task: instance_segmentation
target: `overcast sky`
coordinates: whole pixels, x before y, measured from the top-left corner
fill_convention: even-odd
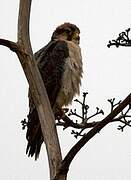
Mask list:
[[[64,22],[70,22],[75,24],[81,29],[81,44],[83,59],[84,71],[82,83],[81,92],[85,91],[89,91],[88,101],[92,111],[97,106],[103,109],[107,115],[110,111],[107,99],[115,97],[119,100],[124,98],[130,93],[131,83],[131,51],[130,47],[127,48],[121,47],[117,49],[114,47],[108,49],[107,44],[109,40],[116,38],[119,33],[131,26],[130,18],[131,16],[131,0],[68,0],[64,1],[60,0],[55,1],[51,0],[46,1],[42,0],[32,0],[31,27],[31,39],[34,52],[48,43],[53,32],[56,27]],[[34,159],[28,158],[25,154],[26,145],[25,132],[22,131],[20,121],[25,118],[28,112],[28,84],[25,77],[16,55],[1,45],[0,50],[0,136],[0,153],[1,157],[0,164],[1,170],[0,175],[0,179],[7,180],[37,180],[49,179],[48,167],[45,146],[43,145],[42,151],[39,159],[36,163]],[[117,130],[118,124],[111,124],[106,127],[89,142],[78,154],[71,165],[68,176],[68,180],[131,180],[130,170],[131,166],[131,129],[127,127],[123,133]],[[19,0],[0,0],[0,37],[16,41],[17,29],[17,21]],[[70,134],[70,130],[63,132],[60,128],[59,135],[64,156],[76,141]]]

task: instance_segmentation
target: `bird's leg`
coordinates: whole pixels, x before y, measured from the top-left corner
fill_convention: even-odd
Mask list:
[[[53,106],[53,110],[55,117],[55,119],[59,120],[64,118],[65,117],[65,113],[68,112],[69,109],[67,108],[60,108],[59,106],[55,106],[55,109]]]

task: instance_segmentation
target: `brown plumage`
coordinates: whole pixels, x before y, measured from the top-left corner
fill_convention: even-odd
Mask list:
[[[69,23],[65,23],[57,27],[53,34],[49,43],[43,48],[38,51],[35,55],[36,60],[43,80],[45,85],[50,102],[52,108],[55,116],[58,109],[62,109],[63,106],[66,106],[71,103],[74,96],[79,93],[79,87],[81,82],[82,72],[82,64],[81,51],[79,45],[79,39],[80,41],[79,35],[80,31],[77,26]],[[28,142],[26,152],[30,156],[35,155],[35,159],[37,159],[39,155],[42,143],[43,143],[44,139],[42,135],[41,129],[40,125],[37,111],[30,92],[29,90],[29,112],[28,116],[27,130],[26,137]]]

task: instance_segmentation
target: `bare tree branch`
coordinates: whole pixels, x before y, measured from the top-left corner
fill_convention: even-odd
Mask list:
[[[97,125],[101,121],[92,121],[92,119],[96,118],[96,116],[100,114],[104,115],[104,111],[103,110],[96,107],[96,112],[91,115],[88,115],[88,110],[90,109],[89,105],[86,104],[85,98],[83,95],[83,103],[77,99],[78,100],[74,100],[74,101],[78,102],[81,107],[82,111],[82,112],[80,115],[75,108],[74,110],[71,109],[67,117],[67,115],[62,116],[62,119],[58,119],[56,123],[57,126],[62,126],[64,130],[70,127],[74,129],[71,131],[71,134],[73,134],[75,138],[81,137],[85,135],[87,133],[83,132],[88,130],[86,129],[92,128]],[[117,129],[122,131],[123,132],[125,127],[131,127],[131,103],[129,104],[128,104],[127,108],[126,108],[119,113],[110,123],[115,122],[120,122],[121,124],[119,125]],[[115,98],[111,98],[113,99],[108,99],[108,102],[110,103],[111,109],[111,113],[121,102],[121,100],[117,102],[115,102]],[[27,123],[24,119],[23,122],[22,120],[23,128],[25,128]],[[74,116],[76,119],[74,123],[74,120],[69,118],[68,116]],[[66,109],[64,107],[65,113],[66,113],[70,110],[66,108]],[[88,120],[91,120],[91,122],[88,122]],[[84,110],[83,112],[83,108],[84,106]],[[80,130],[79,132],[78,130],[79,128]],[[77,129],[77,130],[73,130],[75,129]],[[84,92],[83,94],[85,94]]]
[[[76,128],[76,129],[80,129],[85,128],[83,129],[90,128],[94,127],[97,123],[99,123],[99,121],[97,122],[93,121],[95,122],[81,123],[73,122],[69,117],[65,115],[62,119],[63,120],[57,120],[59,121],[55,124],[58,126],[63,126],[64,128],[65,129],[69,127]]]
[[[128,29],[120,33],[118,37],[116,38],[118,39],[114,39],[110,41],[109,42],[107,46],[109,48],[112,46],[116,46],[118,48],[120,46],[130,47],[131,45],[131,39],[129,37],[130,28],[128,28]]]
[[[129,103],[130,105],[131,99],[131,94],[130,94],[122,101],[124,102],[121,102],[119,106],[118,106],[105,118],[101,121],[85,135],[74,145],[65,157],[63,161],[62,162],[61,168],[60,169],[58,173],[58,175],[61,171],[66,170],[68,172],[69,167],[72,161],[76,155],[85,144],[95,135],[104,127],[114,119]]]
[[[93,127],[97,124],[99,123],[99,121],[95,122],[96,121],[89,122],[90,118],[91,120],[95,117],[101,114],[101,115],[105,115],[104,114],[103,110],[97,107],[95,113],[94,113],[90,115],[88,111],[89,111],[90,107],[89,106],[86,102],[86,97],[88,93],[83,92],[83,100],[81,101],[77,99],[73,100],[76,102],[80,105],[81,109],[81,113],[77,112],[77,111],[75,108],[74,110],[72,109],[69,111],[69,109],[65,108],[63,110],[69,115],[66,115],[64,114],[61,119],[58,117],[56,125],[58,126],[62,126],[64,127],[63,130],[64,130],[70,127],[77,129],[80,129],[80,132],[79,132],[75,130],[70,131],[72,132],[70,133],[74,135],[75,139],[76,138],[79,136],[84,136],[83,131]],[[69,116],[73,116],[74,117],[72,121],[69,117]],[[23,121],[23,129],[25,126],[25,121]],[[74,119],[75,117],[76,119],[76,120]]]
[[[33,99],[35,103],[39,116],[41,127],[45,142],[46,145],[49,162],[50,172],[50,178],[53,179],[60,164],[62,159],[60,147],[56,129],[55,124],[55,120],[52,111],[44,85],[40,74],[35,62],[31,46],[29,32],[29,22],[30,16],[31,0],[21,0],[20,3],[19,15],[18,22],[18,43],[21,48],[24,49],[27,55],[26,58],[26,62],[25,60],[25,56],[21,56],[18,52],[18,56],[23,67],[23,69],[28,80],[30,86],[31,92],[33,95]]]
[[[9,48],[16,53],[19,59],[25,73],[27,79],[29,83],[30,88],[33,95],[33,99],[35,103],[39,116],[41,127],[45,142],[46,145],[49,162],[50,172],[50,178],[53,179],[55,175],[57,170],[59,167],[62,160],[62,157],[58,138],[56,129],[54,116],[52,112],[52,111],[44,85],[40,74],[34,59],[33,53],[30,41],[29,30],[30,8],[31,10],[31,0],[20,0],[19,12],[18,23],[18,42],[16,43],[12,42],[8,40],[0,39],[0,44],[5,46]],[[61,176],[61,180],[65,180],[65,176]]]
[[[10,50],[16,52],[20,50],[17,44],[17,43],[4,39],[0,39],[0,45],[2,45],[9,48]]]

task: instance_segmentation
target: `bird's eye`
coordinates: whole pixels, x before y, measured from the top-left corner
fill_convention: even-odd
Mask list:
[[[65,31],[68,35],[71,31],[69,29],[65,29]]]

